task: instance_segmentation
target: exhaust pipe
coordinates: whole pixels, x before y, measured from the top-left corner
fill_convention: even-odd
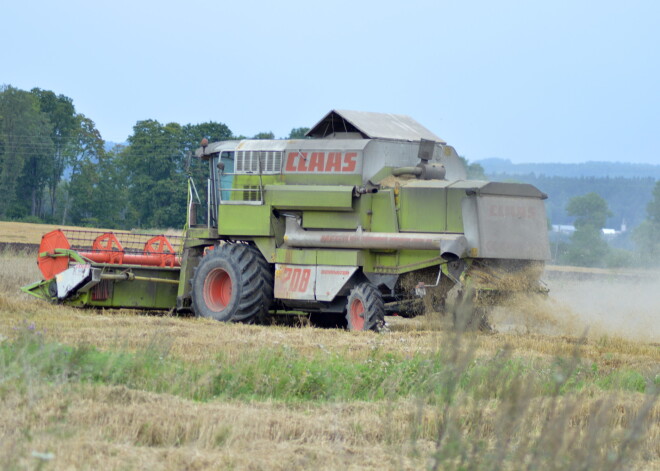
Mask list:
[[[467,253],[467,241],[464,235],[460,234],[395,233],[364,232],[360,229],[354,232],[350,231],[309,231],[302,229],[296,217],[286,217],[285,244],[292,247],[311,248],[317,247],[326,248],[333,248],[387,250],[401,250],[405,249],[426,250],[439,250],[442,258],[451,261],[461,258]]]

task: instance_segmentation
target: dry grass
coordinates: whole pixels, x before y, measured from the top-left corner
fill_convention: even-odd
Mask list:
[[[219,403],[201,404],[169,396],[132,391],[122,387],[86,387],[77,391],[61,390],[36,402],[30,413],[22,417],[14,415],[2,419],[2,426],[17,431],[10,434],[15,444],[25,442],[18,430],[29,425],[33,435],[29,450],[51,450],[55,455],[57,468],[77,467],[82,463],[104,469],[340,469],[375,467],[418,469],[424,464],[421,458],[406,464],[409,459],[400,457],[401,443],[393,447],[384,440],[386,434],[393,434],[401,431],[388,429],[393,425],[386,404],[336,404],[324,406],[289,407],[270,403]],[[23,454],[21,466],[29,464],[30,454]],[[20,404],[11,404],[21,412]]]
[[[21,244],[39,245],[43,235],[56,229],[91,230],[90,228],[86,227],[67,226],[46,224],[39,224],[15,222],[0,221],[0,243]],[[182,231],[178,229],[168,229],[163,233],[166,235],[181,235]],[[93,228],[96,231],[121,233],[126,231],[111,229]],[[161,234],[163,231],[156,231],[153,233]]]
[[[14,222],[0,221],[0,242],[9,243],[32,244],[38,245],[41,241],[41,237],[46,233],[56,229],[65,229],[90,230],[90,228],[81,227],[41,224]],[[101,231],[106,231],[123,232],[111,229],[95,229]]]
[[[422,320],[394,318],[391,331],[380,335],[369,333],[351,333],[338,329],[321,329],[312,327],[254,326],[239,324],[221,324],[205,319],[151,315],[129,310],[84,310],[68,307],[51,305],[19,295],[0,292],[0,331],[12,336],[12,329],[27,320],[36,323],[48,339],[73,345],[84,344],[95,345],[101,349],[120,348],[134,351],[148,346],[155,337],[164,339],[168,343],[170,354],[188,361],[197,362],[209,361],[223,353],[230,357],[250,349],[288,347],[305,355],[325,351],[357,359],[366,358],[375,348],[384,353],[399,353],[411,356],[436,351],[451,340],[451,331],[429,330]],[[471,333],[465,335],[478,357],[489,357],[506,348],[519,357],[551,358],[571,352],[576,346],[576,337],[513,333],[486,335]],[[649,368],[660,365],[660,349],[656,345],[617,338],[586,339],[579,346],[580,356],[604,368],[621,367]]]
[[[19,469],[33,469],[39,461],[31,452],[52,453],[52,469],[148,469],[152,470],[251,469],[287,470],[306,469],[421,469],[432,466],[439,430],[443,424],[436,409],[408,401],[365,403],[308,404],[295,406],[272,403],[197,403],[170,396],[136,391],[124,387],[84,386],[79,388],[60,387],[38,394],[25,408],[25,398],[14,395],[4,399],[5,414],[0,419],[0,429],[3,433],[0,464]],[[621,436],[636,419],[643,397],[613,398],[600,394],[574,404],[569,400],[538,400],[530,405],[530,416],[526,428],[537,431],[543,428],[543,420],[554,410],[562,410],[566,417],[552,426],[566,425],[565,440],[582,440],[593,426],[608,427],[612,434]],[[496,403],[483,403],[477,408],[468,403],[454,412],[464,416],[463,424],[476,440],[485,440],[493,447],[505,436],[516,435],[506,429]],[[648,456],[639,456],[637,466],[658,470],[657,464],[647,458],[660,455],[660,407],[656,406],[645,423],[652,428],[645,438],[644,448]],[[616,411],[614,420],[596,424],[589,422],[601,412],[612,409]]]
[[[571,469],[575,463],[593,463],[592,470],[607,462],[607,455],[636,435],[638,450],[616,469],[660,469],[660,406],[649,403],[649,395],[626,391],[611,392],[591,387],[576,395],[533,397],[524,394],[524,383],[511,388],[519,397],[481,399],[457,392],[449,406],[439,407],[411,397],[388,401],[299,403],[224,401],[197,402],[178,397],[116,386],[35,381],[21,390],[8,390],[0,398],[0,468],[14,469],[206,469],[490,469],[475,459],[487,449],[494,463],[498,463],[497,449],[520,450],[520,468],[506,462],[505,469]],[[96,311],[49,305],[19,293],[18,287],[40,278],[33,256],[5,251],[0,268],[0,339],[9,342],[28,320],[43,331],[47,341],[73,345],[90,344],[104,351],[141,351],[157,341],[173,358],[195,365],[211,361],[221,355],[229,360],[260,350],[286,348],[306,357],[325,353],[360,362],[375,352],[413,357],[443,350],[455,339],[443,319],[431,316],[414,319],[390,318],[391,331],[381,335],[311,327],[255,326],[219,323],[201,319],[146,315],[130,310]],[[546,368],[555,358],[579,354],[581,361],[603,372],[633,369],[651,378],[660,374],[660,349],[657,344],[609,335],[579,339],[579,319],[570,327],[578,336],[565,332],[545,333],[545,326],[556,328],[576,313],[552,300],[543,308],[538,300],[521,306],[519,316],[537,317],[526,324],[514,315],[506,321],[519,324],[505,332],[487,335],[470,332],[463,340],[464,353],[456,356],[457,364],[492,358],[506,351],[509,356]],[[553,451],[574,461],[548,466],[545,454]],[[459,444],[468,443],[464,457],[449,454],[452,443]],[[535,447],[523,447],[526,439]]]

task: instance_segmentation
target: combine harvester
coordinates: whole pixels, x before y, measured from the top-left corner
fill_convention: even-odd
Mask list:
[[[465,322],[485,326],[479,306],[498,302],[513,291],[542,291],[539,279],[549,252],[544,194],[531,185],[467,180],[464,166],[453,148],[408,116],[350,111],[331,111],[300,140],[248,140],[208,143],[205,139],[195,156],[209,162],[205,224],[197,224],[200,201],[190,179],[187,227],[182,238],[129,234],[53,231],[43,238],[37,261],[45,279],[22,289],[38,297],[75,306],[168,309],[224,321],[263,322],[270,312],[304,312],[346,321],[350,330],[379,330],[387,313],[415,316],[429,307],[443,311],[447,299],[469,299],[476,315]]]

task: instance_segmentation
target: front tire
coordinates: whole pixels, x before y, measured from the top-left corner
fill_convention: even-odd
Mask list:
[[[235,321],[250,323],[263,321],[267,315],[269,307],[273,299],[273,276],[270,266],[257,249],[249,245],[237,243],[230,243],[219,246],[202,258],[195,272],[192,282],[192,303],[195,314],[200,317],[212,318],[222,322]]]
[[[383,328],[385,312],[384,302],[381,293],[373,284],[364,282],[359,284],[351,291],[347,302],[346,317],[349,330],[362,331],[372,330],[379,331]]]

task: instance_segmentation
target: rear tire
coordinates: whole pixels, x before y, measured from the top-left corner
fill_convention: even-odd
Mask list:
[[[273,298],[273,274],[269,264],[255,247],[238,243],[232,243],[219,246],[202,258],[192,279],[192,303],[195,314],[200,317],[212,318],[222,322],[235,321],[251,323],[264,321]]]
[[[349,330],[362,331],[372,330],[375,331],[380,331],[384,326],[385,307],[381,293],[373,284],[364,282],[357,285],[351,292],[347,300],[346,317]]]

